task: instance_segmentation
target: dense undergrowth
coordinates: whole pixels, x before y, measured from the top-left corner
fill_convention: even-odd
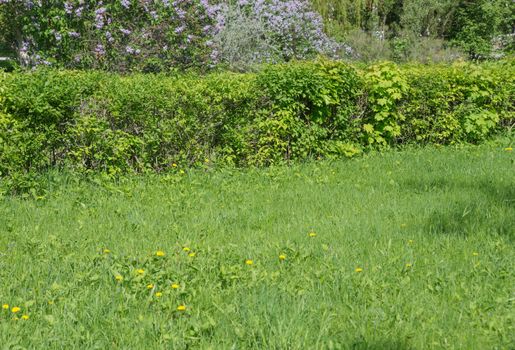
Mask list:
[[[120,75],[97,72],[39,70],[28,73],[0,73],[0,159],[1,193],[20,193],[38,189],[38,176],[50,169],[66,169],[76,173],[101,173],[111,176],[134,173],[161,172],[182,167],[200,166],[205,163],[236,166],[265,166],[282,162],[318,158],[352,157],[366,150],[412,143],[428,144],[479,143],[493,135],[510,129],[514,121],[515,66],[513,61],[476,65],[462,62],[452,65],[415,65],[397,66],[392,63],[382,63],[360,69],[340,62],[320,61],[266,66],[255,74],[215,73],[205,76]]]

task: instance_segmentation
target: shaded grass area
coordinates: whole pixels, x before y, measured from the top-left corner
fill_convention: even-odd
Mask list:
[[[141,177],[101,186],[66,178],[44,201],[9,199],[0,202],[0,303],[22,308],[18,314],[6,309],[0,312],[0,343],[9,348],[17,345],[42,348],[139,348],[374,349],[509,348],[514,346],[515,176],[514,153],[490,146],[459,148],[425,148],[371,155],[351,161],[325,162],[257,170],[188,171],[174,175]],[[12,320],[28,314],[29,320]],[[182,304],[186,311],[176,310]]]

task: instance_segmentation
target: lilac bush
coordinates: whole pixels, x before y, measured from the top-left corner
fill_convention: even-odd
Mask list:
[[[296,59],[305,59],[320,54],[336,56],[341,47],[326,35],[323,29],[323,22],[321,16],[313,10],[308,0],[237,0],[231,4],[223,6],[220,12],[224,21],[218,25],[219,29],[215,35],[215,40],[221,51],[221,59],[233,64],[235,58],[251,63],[285,61]]]
[[[301,59],[305,58],[310,55],[320,53],[335,53],[336,47],[334,42],[327,37],[323,30],[323,22],[321,16],[313,10],[308,0],[257,0],[253,1],[247,0],[238,0],[240,6],[247,7],[252,14],[264,22],[270,36],[280,50],[284,59],[289,60],[294,58]]]
[[[61,1],[0,0],[0,18],[5,18],[0,30],[8,33],[21,64],[29,67],[43,64],[61,66],[68,68],[93,68],[124,72],[129,71],[157,71],[193,68],[207,69],[222,61],[229,63],[258,63],[310,58],[318,54],[334,55],[339,48],[324,32],[321,16],[313,10],[308,0],[235,0],[231,3],[215,0],[72,0]]]
[[[252,65],[265,62],[276,62],[282,60],[281,51],[274,43],[268,32],[265,24],[259,17],[249,15],[242,6],[224,6],[221,12],[221,17],[224,21],[219,26],[217,31],[213,39],[214,44],[218,51],[218,56],[221,62],[235,70],[248,70]]]
[[[141,70],[158,71],[168,69],[210,66],[215,63],[217,58],[211,39],[216,29],[218,6],[210,6],[207,0],[114,0],[110,1],[96,0],[39,1],[19,0],[0,0],[0,9],[7,19],[6,28],[11,29],[11,38],[21,63],[30,66],[41,64],[53,64],[73,68],[95,68],[119,71]]]

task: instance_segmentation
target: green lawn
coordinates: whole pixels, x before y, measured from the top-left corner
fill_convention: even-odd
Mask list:
[[[511,349],[515,348],[515,154],[498,145],[460,148],[449,147],[416,149],[368,155],[360,159],[253,170],[187,171],[170,175],[136,177],[109,187],[64,178],[47,199],[38,201],[9,198],[0,201],[0,304],[9,304],[9,309],[0,309],[0,348],[106,348],[299,349]],[[20,307],[19,313],[12,313],[12,307]]]

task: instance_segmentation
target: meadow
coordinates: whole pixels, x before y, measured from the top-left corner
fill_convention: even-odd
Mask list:
[[[514,348],[515,224],[515,159],[507,141],[478,146],[409,147],[401,151],[374,152],[351,160],[323,161],[258,169],[213,168],[208,161],[202,169],[189,170],[178,164],[170,174],[136,176],[115,182],[61,175],[45,199],[4,198],[0,203],[0,344],[2,349],[53,348],[294,349],[506,349]]]

